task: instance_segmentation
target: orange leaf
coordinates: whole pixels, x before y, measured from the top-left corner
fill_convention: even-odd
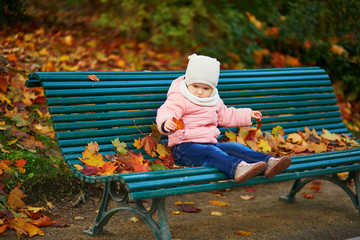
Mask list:
[[[37,226],[47,226],[51,225],[53,221],[52,222],[51,218],[45,215],[42,215],[44,216],[36,220],[31,220],[30,223]]]
[[[100,174],[98,175],[103,176],[108,176],[114,174],[114,173],[118,166],[117,167],[115,162],[105,162],[105,163],[102,168],[101,167]]]
[[[96,75],[92,74],[93,75],[88,75],[88,79],[89,79],[93,81],[99,81],[100,80]]]
[[[185,127],[185,125],[182,119],[178,120],[176,118],[172,118],[173,122],[177,125],[177,130],[184,129]]]
[[[251,233],[247,231],[243,231],[239,230],[240,231],[236,231],[236,235],[238,235],[247,236],[251,234]]]
[[[302,196],[308,199],[310,199],[314,198],[314,195],[309,193],[302,193]]]
[[[15,54],[14,53],[10,53],[8,57],[8,61],[14,62],[18,60]]]
[[[20,168],[24,167],[25,163],[26,165],[26,160],[22,159],[17,161],[16,160],[16,165],[15,166]]]
[[[128,150],[128,154],[119,156],[120,161],[124,163],[126,167],[132,168],[136,171],[134,172],[145,172],[149,171],[148,163],[144,163],[144,159],[142,154],[140,153],[136,153],[130,150]]]

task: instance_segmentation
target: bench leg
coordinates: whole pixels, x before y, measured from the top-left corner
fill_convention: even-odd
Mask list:
[[[99,210],[98,214],[95,221],[94,226],[83,232],[92,236],[101,234],[103,231],[103,227],[106,225],[113,215],[122,210],[126,210],[134,213],[141,218],[148,224],[155,236],[159,240],[171,240],[171,236],[165,210],[165,197],[152,199],[150,208],[145,207],[142,200],[136,200],[134,204],[130,204],[127,191],[123,187],[121,183],[119,190],[116,182],[106,182],[105,185],[103,196]],[[116,206],[108,210],[110,200],[116,201]],[[153,215],[158,212],[158,223],[153,219]]]
[[[296,179],[290,191],[287,195],[283,196],[280,196],[279,199],[287,202],[291,203],[295,202],[295,195],[307,184],[315,180],[325,180],[330,181],[336,184],[341,187],[350,198],[352,201],[355,207],[359,212],[360,215],[360,209],[359,205],[360,201],[360,178],[359,180],[360,171],[356,171],[354,172],[349,172],[348,176],[345,180],[340,178],[337,174],[332,174],[334,175],[328,176],[327,175],[321,176],[311,177],[303,179]],[[355,192],[347,185],[353,180],[355,184]]]

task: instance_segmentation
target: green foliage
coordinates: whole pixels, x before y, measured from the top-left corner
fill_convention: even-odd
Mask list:
[[[13,150],[9,153],[0,153],[0,159],[4,160],[7,159],[13,162],[9,170],[2,180],[8,190],[12,189],[19,184],[23,184],[22,185],[26,192],[30,192],[32,188],[38,185],[42,185],[48,182],[56,181],[60,180],[63,182],[70,181],[72,177],[65,163],[59,157],[53,156],[46,157],[43,154],[20,150]],[[22,171],[15,167],[16,161],[20,160],[23,159],[27,162],[26,163],[23,168],[26,171]]]

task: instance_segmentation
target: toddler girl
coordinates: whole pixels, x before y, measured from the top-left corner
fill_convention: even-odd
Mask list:
[[[228,127],[233,127],[250,126],[253,118],[260,122],[262,115],[259,111],[253,111],[249,108],[242,108],[226,107],[220,98],[216,87],[218,83],[220,70],[220,63],[214,58],[194,54],[190,56],[185,75],[178,78],[173,81],[169,89],[165,103],[158,109],[156,121],[160,132],[168,136],[168,146],[171,147],[176,161],[186,166],[212,166],[217,168],[231,178],[237,183],[241,183],[252,177],[264,172],[265,177],[269,178],[273,177],[288,168],[291,163],[290,157],[286,156],[278,158],[255,151],[237,142],[218,143],[217,139],[220,134],[217,126]],[[182,119],[185,125],[184,129],[177,130],[177,126],[173,119]]]

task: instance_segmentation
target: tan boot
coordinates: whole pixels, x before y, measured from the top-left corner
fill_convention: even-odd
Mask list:
[[[234,179],[236,183],[242,183],[246,181],[248,179],[253,177],[257,175],[263,171],[267,168],[267,164],[265,162],[261,162],[249,164],[244,161],[243,161],[237,166],[237,170],[236,168]]]
[[[287,169],[291,164],[291,158],[288,156],[284,156],[280,158],[277,158],[271,157],[268,162],[267,167],[267,168],[264,175],[265,175],[266,178],[271,178]]]

